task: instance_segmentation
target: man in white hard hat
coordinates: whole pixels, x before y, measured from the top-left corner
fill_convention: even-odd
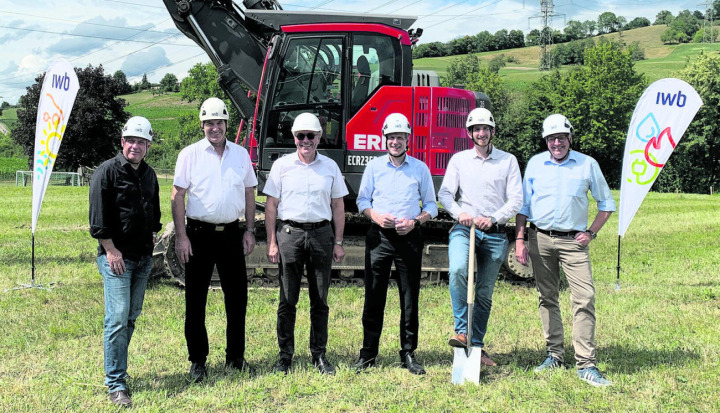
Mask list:
[[[470,226],[475,223],[476,262],[475,297],[473,315],[472,346],[483,347],[481,363],[486,366],[496,366],[485,349],[485,338],[492,305],[492,297],[499,270],[507,254],[508,242],[505,225],[520,209],[523,199],[519,166],[515,156],[496,148],[492,141],[495,134],[495,119],[487,108],[475,108],[469,114],[466,122],[467,134],[474,144],[473,148],[454,154],[449,163],[438,196],[441,203],[458,222],[452,229],[449,236],[449,286],[453,310],[455,335],[450,338],[449,345],[456,347],[467,346],[468,308],[467,295]]]
[[[245,359],[245,322],[247,302],[247,279],[245,257],[253,251],[255,244],[255,198],[254,191],[257,181],[249,155],[246,149],[226,139],[228,111],[224,102],[217,98],[208,98],[201,106],[199,115],[204,135],[203,139],[183,149],[177,158],[171,201],[176,240],[175,245],[177,255],[181,263],[185,263],[185,286],[186,308],[185,332],[190,362],[190,379],[195,382],[202,381],[207,376],[206,359],[209,353],[208,337],[205,325],[205,314],[208,290],[214,268],[216,265],[224,296],[227,326],[226,366],[241,371],[252,371]],[[239,219],[245,217],[245,230],[241,228]]]
[[[560,267],[565,274],[569,285],[573,316],[573,328],[572,337],[579,378],[594,386],[608,386],[612,384],[598,371],[595,344],[595,295],[589,251],[589,245],[615,209],[615,203],[597,161],[587,155],[571,150],[574,131],[568,119],[559,113],[547,117],[543,124],[542,138],[547,142],[548,151],[535,155],[528,163],[523,181],[524,204],[517,216],[516,257],[525,266],[531,257],[539,298],[539,311],[546,342],[546,359],[535,369],[536,373],[562,367],[564,352],[564,335],[559,301]],[[597,205],[598,211],[592,223],[588,228],[588,190],[592,193]],[[524,241],[526,221],[530,221],[527,248]]]
[[[329,309],[327,301],[332,261],[341,263],[345,254],[343,246],[344,216],[344,206],[343,197],[349,193],[339,168],[333,160],[317,152],[323,129],[318,118],[313,113],[301,113],[295,119],[291,129],[297,151],[284,156],[274,162],[263,190],[267,197],[265,220],[268,239],[268,258],[270,262],[279,264],[280,282],[277,328],[279,358],[274,368],[276,372],[287,374],[290,370],[295,349],[294,332],[297,306],[303,273],[307,271],[308,290],[310,301],[310,348],[313,364],[320,373],[331,375],[335,373],[334,367],[326,357]]]
[[[105,381],[111,401],[116,405],[129,407],[132,403],[129,397],[126,379],[128,347],[134,331],[136,320],[141,312],[147,283],[152,267],[152,254],[156,234],[161,228],[160,218],[159,187],[155,171],[144,161],[154,136],[150,122],[144,117],[137,116],[129,119],[122,130],[121,145],[123,150],[117,156],[103,163],[93,174],[89,194],[89,219],[91,236],[99,240],[97,263],[99,271],[103,278],[105,309],[103,342]]]
[[[414,353],[418,344],[418,306],[423,242],[421,224],[437,215],[438,209],[431,174],[426,164],[406,154],[412,129],[404,114],[392,113],[385,120],[382,131],[385,138],[388,155],[378,157],[368,163],[364,171],[358,193],[357,209],[372,221],[365,240],[365,298],[363,312],[363,346],[355,366],[357,372],[374,365],[377,357],[382,330],[388,285],[393,261],[398,273],[398,290],[401,309],[400,336],[400,353],[401,365],[413,374],[426,374]]]

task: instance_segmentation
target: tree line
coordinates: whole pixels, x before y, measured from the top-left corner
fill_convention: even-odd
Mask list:
[[[701,26],[706,14],[711,13],[716,19],[720,19],[720,0],[714,0],[712,7],[704,12],[684,10],[674,17],[669,10],[661,10],[652,24],[648,18],[637,17],[629,21],[624,17],[610,12],[602,12],[596,20],[588,20],[584,21],[570,20],[562,31],[548,27],[542,29],[533,29],[525,36],[521,30],[500,30],[493,34],[483,31],[473,36],[468,35],[445,42],[435,42],[420,44],[413,51],[413,58],[452,56],[541,45],[544,39],[551,39],[552,45],[583,40],[599,35],[617,32],[655,25],[665,25],[669,28],[660,36],[663,43],[686,43],[690,41],[702,42],[706,37]],[[718,36],[718,31],[716,27],[707,34],[715,40]],[[562,62],[559,64],[578,63],[574,62]]]
[[[148,81],[147,74],[143,74],[141,81],[130,84],[125,74],[122,70],[117,70],[112,76],[113,80],[117,83],[121,94],[125,94],[136,93],[148,90],[153,90],[162,93],[170,93],[179,91],[180,85],[177,76],[171,73],[167,73],[157,85]]]
[[[646,76],[637,72],[634,67],[632,52],[620,42],[602,40],[583,51],[583,64],[572,67],[567,71],[552,70],[520,92],[510,92],[496,71],[491,70],[490,65],[483,65],[474,54],[455,58],[448,67],[448,76],[442,79],[445,87],[457,82],[465,84],[467,89],[485,92],[491,99],[497,127],[494,143],[500,148],[515,154],[523,170],[531,155],[548,149],[541,137],[542,120],[551,113],[562,113],[568,117],[576,131],[572,147],[595,158],[599,163],[610,186],[616,189],[620,186],[624,148],[628,128],[635,105],[648,84]],[[718,188],[720,181],[720,55],[702,53],[683,69],[672,75],[688,82],[698,91],[704,103],[654,185],[653,190],[667,192],[707,193],[710,187]]]
[[[516,155],[522,169],[532,155],[547,149],[541,137],[542,120],[551,113],[564,113],[577,130],[572,147],[597,159],[611,187],[618,188],[620,184],[621,164],[627,130],[635,105],[648,83],[647,77],[635,71],[631,49],[620,42],[602,39],[583,50],[583,63],[566,70],[551,70],[520,92],[512,92],[503,82],[496,68],[504,57],[496,56],[494,65],[481,63],[475,54],[454,58],[448,68],[448,75],[442,79],[444,87],[460,83],[470,90],[483,91],[490,97],[498,130],[494,142],[500,148]],[[702,53],[674,76],[687,81],[698,91],[704,103],[655,184],[653,190],[706,193],[711,186],[717,188],[720,184],[720,54]],[[75,69],[81,86],[65,136],[62,150],[56,161],[57,170],[75,170],[80,165],[93,166],[115,155],[118,149],[118,132],[130,116],[124,109],[128,104],[120,97],[121,87],[114,76],[105,75],[102,66]],[[156,167],[167,168],[173,166],[178,152],[185,146],[202,138],[196,113],[178,116],[179,133],[171,135],[158,130],[147,161]],[[12,137],[32,160],[35,120],[43,76],[39,76],[19,102],[18,121],[13,128]],[[194,65],[180,85],[180,95],[185,100],[200,103],[209,96],[225,96],[218,84],[216,68],[210,63]],[[225,99],[231,112],[228,131],[237,131],[239,117],[234,107]]]

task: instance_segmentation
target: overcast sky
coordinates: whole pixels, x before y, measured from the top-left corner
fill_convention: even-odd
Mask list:
[[[161,0],[0,0],[0,99],[14,104],[39,73],[44,72],[53,60],[61,56],[77,67],[103,65],[107,74],[123,69],[131,83],[138,82],[145,72],[151,82],[158,82],[168,71],[183,79],[188,69],[197,63],[209,61],[204,52],[176,29]],[[425,0],[280,0],[284,9],[419,16],[413,27],[425,29],[420,42],[446,41],[465,35],[473,35],[484,30],[494,33],[501,29],[529,31],[540,26],[540,19],[529,19],[540,14],[540,0],[459,0],[455,1]],[[561,30],[567,20],[596,20],[602,12],[610,11],[631,21],[634,17],[647,17],[652,23],[659,11],[665,9],[676,15],[680,11],[701,9],[703,0],[684,1],[654,0],[555,0],[555,13],[564,15],[553,18],[553,27]]]

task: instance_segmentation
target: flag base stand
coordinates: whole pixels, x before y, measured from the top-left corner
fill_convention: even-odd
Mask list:
[[[48,291],[52,291],[53,287],[58,283],[56,282],[51,282],[46,285],[42,284],[35,284],[35,238],[33,232],[32,237],[32,261],[31,280],[31,284],[22,284],[16,287],[4,290],[4,292],[29,289],[38,289]]]
[[[38,289],[42,290],[51,291],[57,283],[58,282],[53,282],[46,284],[48,285],[40,284],[36,284],[33,282],[30,284],[22,284],[16,287],[4,290],[4,293],[5,292],[28,289]]]

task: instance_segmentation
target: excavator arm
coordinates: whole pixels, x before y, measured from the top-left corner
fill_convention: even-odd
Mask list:
[[[177,28],[206,52],[216,67],[219,75],[218,81],[240,113],[241,118],[250,119],[254,112],[254,105],[245,94],[247,90],[257,91],[260,81],[266,53],[270,39],[276,30],[245,14],[243,9],[231,0],[163,0]],[[245,10],[255,8],[263,10],[279,10],[280,6],[275,1],[265,0],[244,0]]]

